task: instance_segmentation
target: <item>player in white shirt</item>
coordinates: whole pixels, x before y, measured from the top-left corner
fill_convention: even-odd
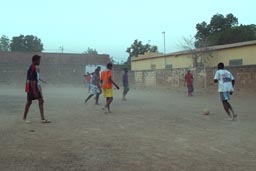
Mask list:
[[[230,101],[230,95],[232,95],[234,90],[235,80],[233,76],[228,70],[224,69],[224,65],[223,63],[219,63],[218,65],[218,69],[215,74],[214,78],[214,82],[217,83],[218,83],[218,91],[220,95],[220,98],[222,102],[224,108],[229,117],[229,120],[232,120],[238,116],[234,113],[234,112],[232,107],[228,101],[229,99]],[[230,110],[232,112],[232,116],[230,112]]]

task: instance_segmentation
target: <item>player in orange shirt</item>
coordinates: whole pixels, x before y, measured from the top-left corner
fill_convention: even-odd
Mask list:
[[[110,63],[108,63],[107,66],[107,70],[101,72],[101,81],[103,92],[103,94],[106,99],[106,104],[104,108],[103,108],[106,114],[109,113],[111,113],[110,106],[110,105],[113,100],[113,96],[112,83],[118,90],[119,88],[119,86],[112,80],[112,76],[111,72],[113,65]]]

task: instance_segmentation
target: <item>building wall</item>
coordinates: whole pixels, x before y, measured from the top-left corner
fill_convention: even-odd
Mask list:
[[[226,66],[229,66],[229,62],[230,60],[239,59],[243,59],[243,65],[255,65],[256,63],[256,45],[250,45],[252,46],[235,47],[237,48],[219,50],[212,53],[213,57],[208,59],[210,60],[209,61],[208,66],[212,66],[212,67],[216,66],[219,62],[223,62]]]
[[[156,55],[155,57],[151,56],[140,56],[136,58],[134,56],[132,59],[132,70],[136,71],[141,70],[148,70],[152,69],[152,64],[156,64],[156,68],[153,69],[165,69],[166,64],[167,65],[172,65],[172,68],[192,68],[193,66],[193,60],[191,55],[189,54],[182,54],[182,53],[177,55],[173,54],[168,55],[168,53],[166,56],[160,55],[162,56]],[[217,50],[208,53],[213,57],[209,57],[209,55],[205,55],[208,60],[207,66],[210,67],[215,67],[219,62],[223,62],[226,66],[229,66],[229,61],[231,60],[242,59],[243,61],[242,65],[256,65],[256,45],[250,45],[246,46],[236,47],[233,48]]]
[[[189,68],[193,66],[193,61],[190,55],[180,55],[176,57],[172,55],[168,56],[168,55],[164,57],[153,58],[140,60],[136,60],[136,59],[132,61],[132,70],[150,70],[153,68],[150,66],[154,65],[157,67],[154,69],[165,69],[166,65],[171,65],[173,69],[174,68]]]
[[[175,57],[176,56],[172,56],[166,57],[166,64],[171,64],[172,66],[172,68],[189,68],[193,67],[193,61],[191,57],[189,56],[191,55],[184,54],[186,55],[182,55]]]

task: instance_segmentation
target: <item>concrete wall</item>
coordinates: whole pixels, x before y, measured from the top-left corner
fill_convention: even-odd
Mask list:
[[[42,56],[40,68],[41,73],[41,77],[45,80],[50,84],[79,84],[83,83],[84,78],[83,77],[85,70],[86,65],[100,65],[105,66],[109,61],[109,55],[95,55],[73,54],[49,53],[36,53],[41,56]],[[31,63],[31,59],[34,53],[9,52],[0,52],[0,84],[25,84],[26,74],[27,70]]]

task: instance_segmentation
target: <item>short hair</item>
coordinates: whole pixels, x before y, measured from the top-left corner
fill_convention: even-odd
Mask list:
[[[217,69],[224,69],[224,63],[220,62],[217,67],[219,68]]]
[[[114,65],[112,63],[108,63],[107,66],[107,68],[112,67]]]
[[[32,62],[38,61],[38,60],[42,57],[38,55],[34,55],[32,58]]]

